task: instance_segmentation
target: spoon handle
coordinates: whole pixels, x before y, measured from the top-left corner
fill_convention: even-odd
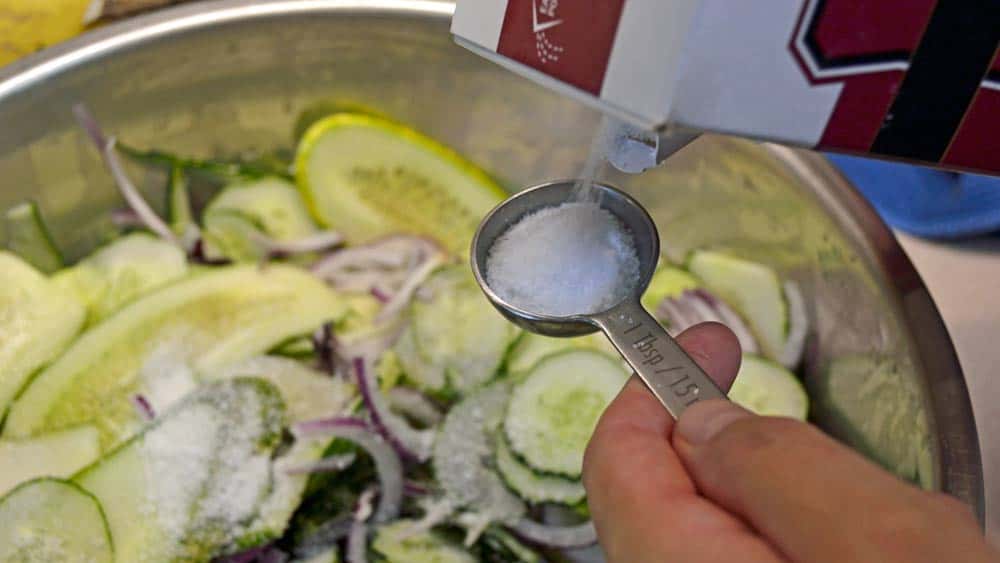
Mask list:
[[[687,407],[698,401],[727,397],[695,362],[684,351],[656,320],[636,301],[627,300],[608,311],[591,318],[598,325],[651,391],[676,420]]]

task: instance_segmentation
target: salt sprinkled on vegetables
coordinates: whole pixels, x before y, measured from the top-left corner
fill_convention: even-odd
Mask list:
[[[497,239],[490,251],[486,264],[487,285],[500,297],[512,305],[527,312],[555,316],[597,313],[608,309],[627,297],[639,282],[639,263],[633,237],[611,213],[592,202],[568,202],[528,214]]]

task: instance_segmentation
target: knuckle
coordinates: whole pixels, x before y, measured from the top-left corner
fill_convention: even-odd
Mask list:
[[[802,440],[800,436],[808,427],[804,424],[790,419],[772,417],[747,417],[731,424],[715,437],[712,450],[719,455],[741,459],[752,457],[772,455],[775,451],[785,449],[789,442]]]

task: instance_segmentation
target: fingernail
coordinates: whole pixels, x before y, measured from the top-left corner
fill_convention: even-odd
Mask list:
[[[738,420],[752,416],[750,412],[727,400],[712,400],[697,403],[686,410],[679,419],[675,428],[678,437],[690,444],[696,446],[706,443],[731,424]]]

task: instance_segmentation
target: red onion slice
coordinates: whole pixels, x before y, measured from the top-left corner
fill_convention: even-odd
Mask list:
[[[431,273],[444,263],[444,257],[438,253],[428,257],[415,269],[408,276],[399,289],[377,314],[375,318],[376,323],[384,322],[396,315],[407,305],[418,287]]]
[[[657,307],[657,315],[661,318],[666,318],[669,322],[668,332],[674,336],[695,325],[704,322],[720,322],[730,328],[737,337],[744,352],[751,353],[759,353],[759,347],[750,329],[739,315],[723,301],[707,291],[699,289],[685,291],[679,296],[665,298]]]
[[[332,435],[341,430],[347,428],[351,428],[369,430],[369,424],[361,418],[353,417],[338,416],[334,417],[299,422],[292,427],[295,435],[303,437],[321,435]]]
[[[367,559],[367,541],[368,527],[366,523],[372,513],[372,509],[371,502],[374,495],[374,489],[368,488],[360,495],[348,536],[347,541],[347,554],[346,558],[348,563],[366,563]]]
[[[371,285],[370,291],[371,295],[383,305],[390,302],[392,296],[388,293],[377,284]]]
[[[809,326],[804,299],[796,283],[790,280],[783,284],[786,299],[789,311],[789,328],[787,338],[782,350],[779,355],[778,362],[791,370],[798,365],[802,358]]]
[[[79,123],[97,147],[122,196],[141,221],[144,226],[163,239],[187,251],[179,239],[162,218],[158,216],[144,199],[138,189],[127,175],[115,149],[116,141],[115,137],[106,137],[101,130],[99,125],[82,103],[74,106],[73,111]]]
[[[391,412],[383,395],[366,364],[365,358],[359,357],[353,360],[353,366],[361,396],[370,414],[374,427],[396,450],[401,456],[423,462],[430,458],[437,429],[417,430],[409,426],[405,419]]]
[[[284,471],[289,475],[318,473],[325,472],[338,472],[343,470],[350,466],[357,457],[353,454],[344,454],[324,458],[311,463],[289,467]]]
[[[567,526],[558,526],[542,524],[526,518],[522,518],[510,527],[515,533],[524,539],[549,547],[564,549],[584,547],[597,543],[597,533],[591,520],[582,524]]]
[[[352,442],[366,451],[374,461],[379,481],[379,500],[372,517],[373,523],[380,524],[389,522],[398,516],[402,504],[404,478],[401,460],[393,448],[380,436],[368,428],[360,427],[353,422],[348,424],[341,424],[333,425],[326,431],[326,435],[344,439]]]
[[[130,401],[135,409],[143,420],[147,422],[153,420],[155,417],[155,412],[149,400],[143,394],[135,394],[130,397]]]
[[[305,237],[289,240],[276,240],[271,237],[258,232],[251,232],[251,238],[263,248],[268,258],[280,258],[293,255],[324,251],[343,243],[344,239],[341,234],[333,231],[322,231]]]

